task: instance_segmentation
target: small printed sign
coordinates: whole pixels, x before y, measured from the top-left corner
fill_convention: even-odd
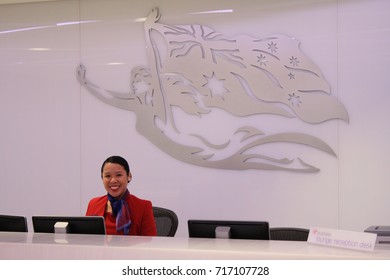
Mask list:
[[[349,231],[332,229],[325,228],[311,227],[307,242],[317,244],[334,247],[364,251],[373,251],[376,242],[377,234],[370,233]]]

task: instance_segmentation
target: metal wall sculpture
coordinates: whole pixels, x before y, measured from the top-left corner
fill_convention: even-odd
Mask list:
[[[317,124],[336,119],[348,121],[348,114],[344,106],[330,94],[330,88],[319,68],[299,49],[300,41],[283,35],[270,36],[265,38],[255,38],[245,35],[239,35],[229,38],[206,26],[200,25],[187,25],[179,26],[160,23],[160,11],[156,8],[151,11],[144,24],[148,67],[137,67],[132,70],[131,89],[126,93],[119,93],[104,89],[91,82],[86,76],[86,67],[81,64],[77,70],[78,80],[85,88],[104,103],[136,113],[136,130],[166,153],[179,160],[190,164],[213,168],[241,170],[241,169],[284,170],[299,172],[318,172],[319,168],[308,163],[298,156],[291,158],[277,158],[255,150],[261,146],[288,142],[303,145],[336,156],[332,148],[322,140],[310,134],[291,131],[267,133],[265,124],[260,122],[257,126],[246,122],[248,117],[260,117],[266,115],[278,116],[287,119],[296,118],[305,123]],[[216,110],[220,110],[237,117],[241,121],[230,136],[222,141],[217,142],[208,135],[191,130],[191,125],[178,125],[180,116],[188,116],[194,119],[201,119]],[[229,125],[221,122],[221,127]]]

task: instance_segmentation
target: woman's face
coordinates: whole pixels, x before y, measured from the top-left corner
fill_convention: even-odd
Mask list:
[[[127,175],[126,171],[122,165],[114,163],[106,163],[103,168],[102,177],[103,183],[106,190],[110,195],[116,198],[120,198],[125,192],[128,184],[131,180],[131,174]]]

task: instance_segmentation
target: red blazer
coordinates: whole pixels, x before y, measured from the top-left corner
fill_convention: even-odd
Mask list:
[[[130,211],[131,224],[130,228],[129,235],[156,236],[157,232],[152,208],[152,204],[150,201],[141,199],[135,196],[130,194],[128,197],[127,201]],[[106,212],[108,198],[106,194],[105,196],[98,197],[91,199],[88,205],[86,216],[103,216],[105,219],[106,229],[106,233],[112,235],[123,235],[123,231],[121,232],[116,232],[115,219],[111,213]]]

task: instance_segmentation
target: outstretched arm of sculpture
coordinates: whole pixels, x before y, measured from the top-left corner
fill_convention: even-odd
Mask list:
[[[88,80],[86,76],[86,69],[84,65],[80,64],[77,69],[77,78],[80,83],[84,87],[97,98],[106,104],[114,106],[121,109],[127,110],[134,111],[135,107],[140,104],[138,99],[132,92],[124,93],[120,93],[107,90],[100,87]]]

